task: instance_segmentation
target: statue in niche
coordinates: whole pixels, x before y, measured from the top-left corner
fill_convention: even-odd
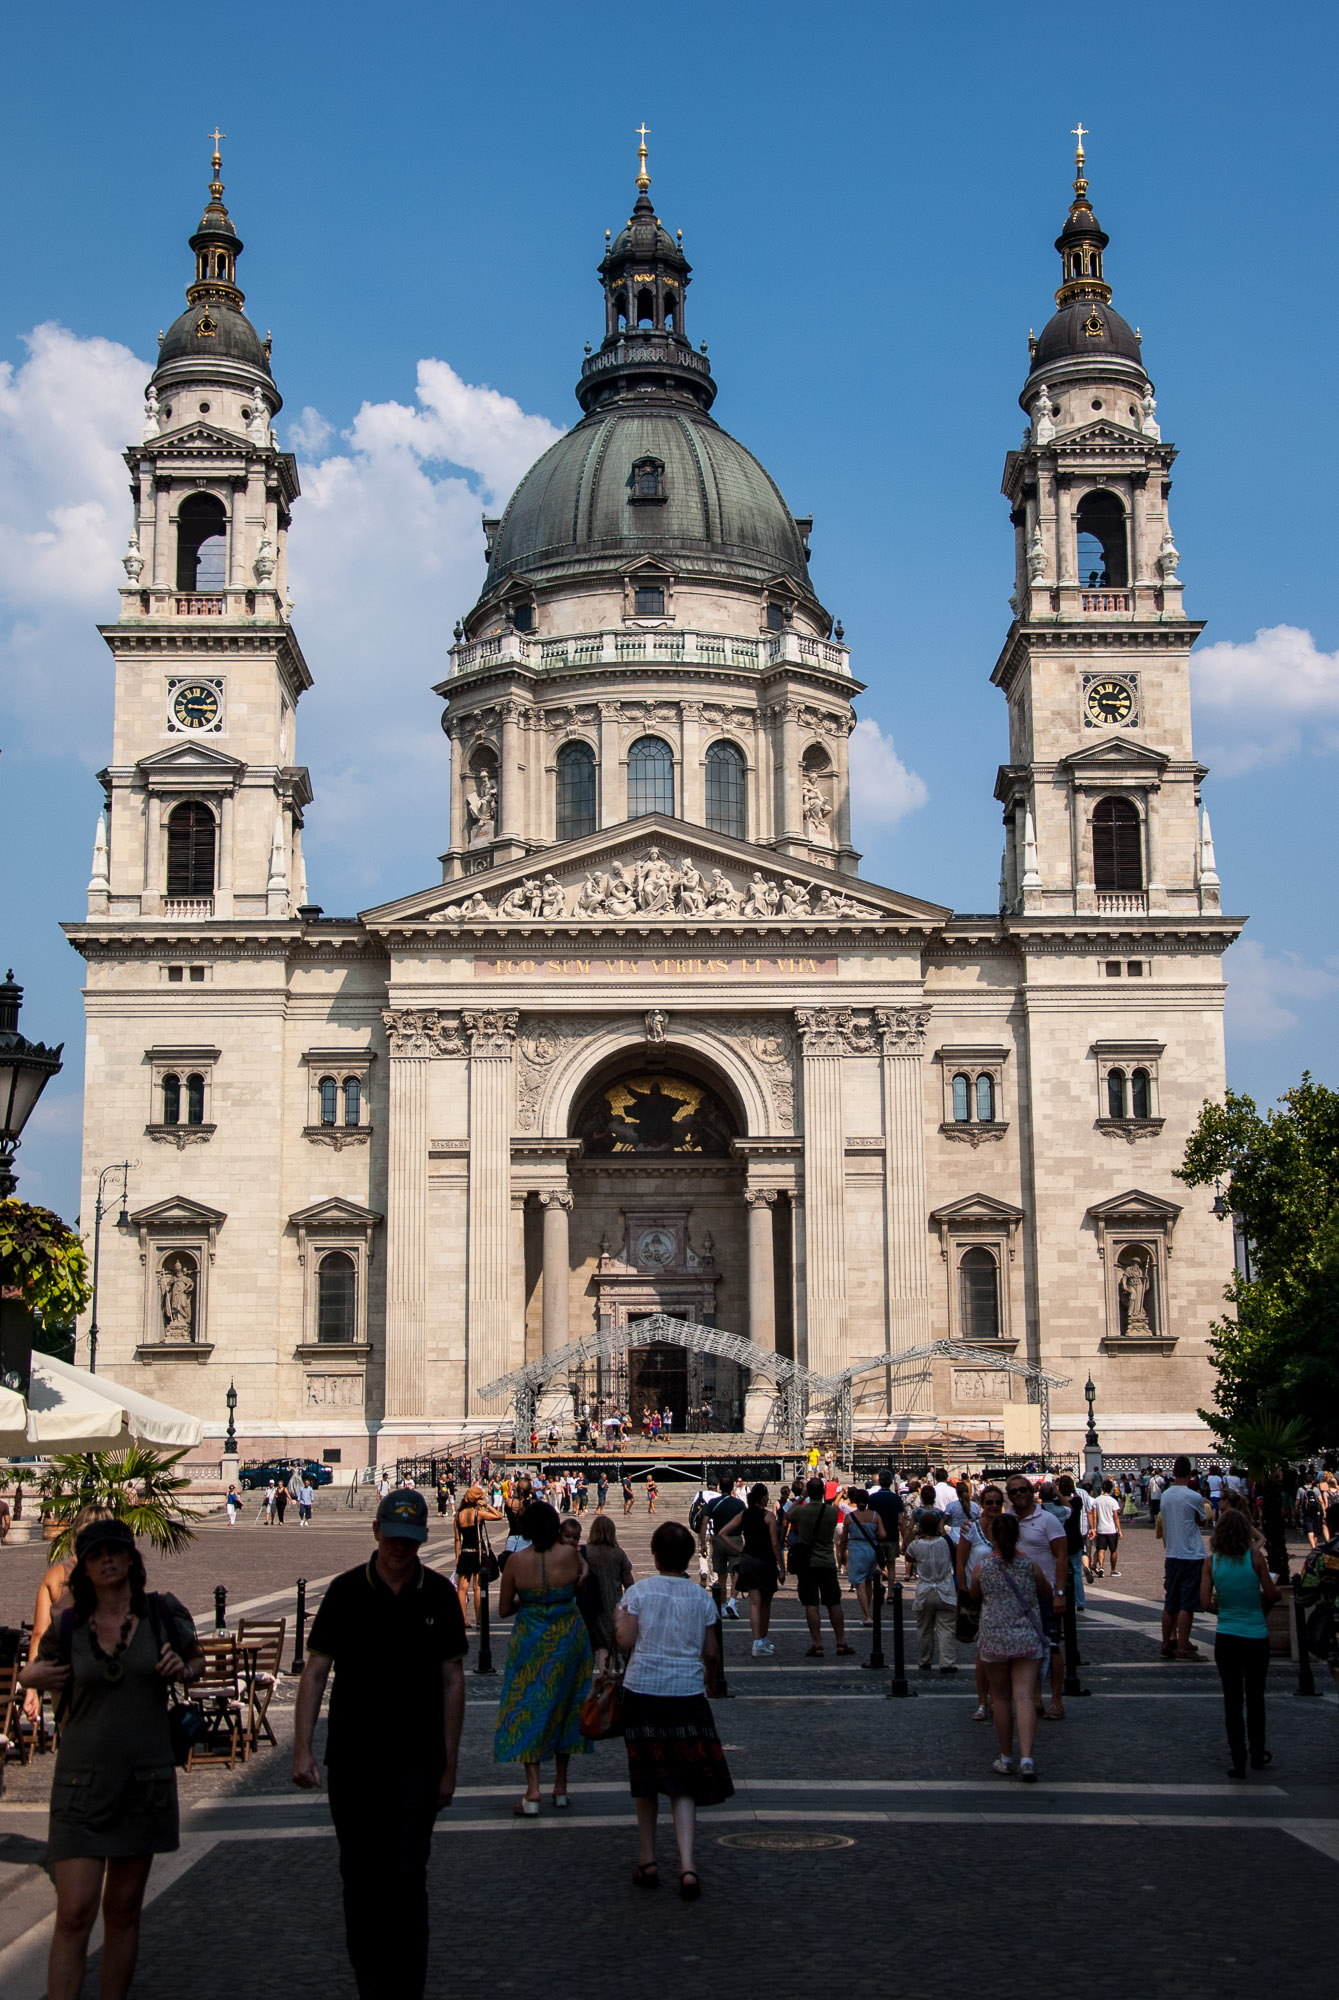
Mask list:
[[[191,1259],[177,1255],[159,1271],[158,1279],[164,1338],[169,1340],[190,1341],[193,1331],[193,1301],[195,1288],[194,1265]]]
[[[654,1009],[647,1012],[645,1018],[645,1033],[648,1044],[663,1045],[667,1039],[668,1017],[664,1010]]]
[[[465,796],[469,846],[493,840],[496,826],[498,796],[497,787],[489,771],[485,768],[475,773],[475,790]]]
[[[806,773],[803,778],[801,800],[806,837],[812,844],[830,847],[833,843],[829,823],[833,808],[812,774]]]
[[[1150,1265],[1142,1256],[1134,1255],[1123,1261],[1117,1288],[1122,1302],[1123,1332],[1148,1334],[1153,1331],[1147,1309],[1151,1279]]]

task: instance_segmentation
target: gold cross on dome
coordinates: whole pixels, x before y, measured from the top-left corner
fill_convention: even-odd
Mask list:
[[[1089,128],[1083,128],[1081,121],[1076,127],[1071,129],[1072,134],[1076,137],[1078,142],[1076,150],[1077,158],[1082,161],[1084,154],[1083,140],[1085,136],[1091,136]]]
[[[228,135],[216,127],[212,133],[207,135],[213,142],[213,163],[216,167],[220,164],[219,141]]]
[[[649,134],[649,130],[644,123],[637,129],[639,138],[639,169],[635,184],[643,192],[649,189],[650,179],[647,169],[647,151],[646,140]]]

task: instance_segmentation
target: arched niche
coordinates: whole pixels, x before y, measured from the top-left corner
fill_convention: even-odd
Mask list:
[[[655,1050],[656,1066],[695,1078],[716,1092],[729,1107],[741,1136],[768,1136],[778,1130],[767,1085],[739,1044],[712,1030],[697,1028],[675,1032]],[[646,1058],[646,1038],[641,1023],[620,1026],[608,1025],[573,1042],[555,1063],[539,1106],[539,1129],[548,1137],[568,1137],[578,1105],[598,1086]]]

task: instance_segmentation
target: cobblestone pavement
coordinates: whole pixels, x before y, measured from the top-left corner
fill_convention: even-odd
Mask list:
[[[653,1898],[628,1883],[636,1847],[621,1744],[603,1745],[573,1766],[571,1814],[517,1824],[510,1815],[520,1773],[491,1762],[497,1680],[471,1674],[459,1794],[438,1825],[430,1877],[434,1928],[429,1993],[511,1992],[540,1982],[547,2000],[573,2000],[634,1967],[662,2000],[697,2000],[713,1973],[751,2000],[833,1983],[853,1994],[942,1995],[949,1987],[1076,1986],[1095,1994],[1220,1996],[1263,1974],[1308,1984],[1330,1973],[1329,1942],[1313,1914],[1339,1890],[1339,1703],[1322,1674],[1320,1699],[1297,1699],[1295,1664],[1278,1658],[1270,1670],[1271,1767],[1242,1785],[1228,1780],[1210,1620],[1200,1621],[1201,1664],[1162,1663],[1157,1656],[1161,1547],[1143,1523],[1126,1535],[1119,1578],[1090,1586],[1080,1628],[1086,1698],[1069,1698],[1065,1722],[1041,1725],[1033,1790],[993,1776],[994,1732],[974,1722],[972,1673],[918,1676],[908,1605],[911,1700],[888,1699],[888,1675],[863,1670],[870,1641],[848,1596],[848,1632],[859,1658],[806,1660],[802,1613],[788,1587],[774,1609],[775,1661],[752,1661],[745,1621],[725,1628],[731,1699],[716,1706],[737,1789],[729,1804],[701,1816],[702,1902],[684,1907],[673,1892],[672,1841],[661,1829],[665,1888]],[[276,1981],[335,2000],[354,1992],[343,1953],[336,1857],[325,1801],[296,1793],[286,1781],[292,1687],[275,1704],[280,1744],[231,1774],[215,1767],[182,1777],[183,1851],[155,1864],[135,1992],[146,2000],[226,2000]],[[370,1535],[327,1504],[311,1532],[207,1525],[186,1557],[153,1573],[209,1622],[215,1581],[228,1583],[230,1610],[291,1611],[294,1575],[308,1575],[313,1608],[325,1579],[364,1555]],[[9,2000],[41,1995],[52,1892],[40,1865],[52,1759],[10,1769],[0,1816],[0,1992]],[[40,1552],[10,1549],[0,1560],[0,1615],[11,1622],[40,1574]],[[650,1521],[641,1500],[631,1521],[612,1510],[638,1575],[648,1572]],[[434,1518],[427,1556],[449,1571],[452,1550]],[[664,1487],[661,1513],[684,1514],[690,1489]],[[496,1664],[505,1657],[506,1628],[493,1632]],[[538,1843],[524,1858],[502,1841]]]

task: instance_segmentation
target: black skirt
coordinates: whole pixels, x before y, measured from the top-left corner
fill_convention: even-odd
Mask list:
[[[733,1795],[734,1788],[706,1695],[678,1697],[648,1695],[625,1689],[622,1708],[632,1797],[687,1797],[704,1806],[722,1803]]]

